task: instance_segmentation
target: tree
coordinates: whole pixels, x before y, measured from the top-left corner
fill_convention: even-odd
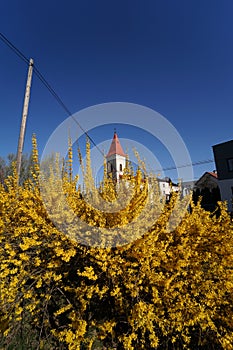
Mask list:
[[[5,177],[6,179],[6,164],[5,160],[1,157],[0,158],[0,184],[3,184],[4,182]]]
[[[16,161],[16,155],[14,154],[8,154],[6,161],[4,158],[0,157],[0,183],[3,184],[5,179],[9,176],[12,176],[13,174]],[[23,154],[22,159],[21,167],[20,180],[20,184],[23,184],[31,175],[31,167],[33,166],[32,155]]]

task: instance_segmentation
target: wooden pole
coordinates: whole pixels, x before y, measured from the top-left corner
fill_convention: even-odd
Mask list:
[[[16,166],[16,167],[18,178],[18,182],[19,182],[21,166],[23,148],[25,133],[26,124],[28,112],[28,109],[30,97],[31,84],[33,68],[33,59],[30,59],[30,63],[29,64],[27,80],[25,94],[24,98],[24,102],[22,116],[20,132],[18,143]]]

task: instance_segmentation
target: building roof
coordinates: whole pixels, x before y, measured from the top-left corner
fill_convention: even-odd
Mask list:
[[[233,140],[228,140],[230,141],[225,141],[223,142],[212,146],[213,148],[220,147],[227,145],[229,145],[233,144]]]
[[[212,179],[213,182],[214,180],[217,184],[218,177],[217,172],[213,172],[215,171],[211,172],[206,172],[196,181],[195,186],[197,186],[203,182],[204,182],[208,181]]]
[[[215,171],[211,172],[206,172],[209,174],[215,177],[216,178],[218,178],[217,173],[218,172],[213,172]]]
[[[116,154],[121,156],[126,157],[126,155],[123,150],[119,140],[116,132],[114,132],[114,134],[110,148],[106,157],[108,158],[109,157],[112,155]]]

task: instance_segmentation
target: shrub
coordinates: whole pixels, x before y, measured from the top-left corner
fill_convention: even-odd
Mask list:
[[[147,231],[140,235],[141,223],[137,231],[138,220],[128,233],[133,236],[123,244],[118,244],[126,233],[123,228],[142,215],[144,225],[149,218],[143,209],[149,197],[154,207],[161,209],[158,193],[151,199],[152,188],[145,181],[143,187],[140,172],[128,181],[132,187],[132,197],[127,203],[126,207],[116,212],[106,212],[92,207],[86,200],[85,195],[77,187],[70,168],[64,171],[62,180],[55,176],[56,172],[51,172],[44,191],[49,190],[50,196],[45,208],[38,177],[40,173],[37,156],[36,143],[34,138],[34,167],[31,180],[26,181],[23,186],[18,186],[16,174],[7,178],[4,185],[0,187],[0,325],[1,338],[0,345],[2,349],[183,349],[233,349],[233,225],[223,203],[219,203],[221,214],[216,216],[203,210],[199,203],[195,205],[191,203],[191,210],[183,215],[182,200],[176,196],[160,210],[158,217],[153,217],[153,223]],[[102,245],[101,237],[93,239],[93,230],[88,237],[87,232],[78,232],[76,226],[64,233],[71,220],[70,213],[60,213],[67,203],[74,213],[93,228],[109,228],[123,233],[113,246],[114,235],[110,235],[111,245]],[[99,191],[108,202],[113,201],[116,194],[112,180],[105,179]],[[62,184],[66,202],[58,196],[58,184]],[[61,232],[53,223],[56,218],[60,228],[66,222]],[[87,245],[79,240],[84,233]]]

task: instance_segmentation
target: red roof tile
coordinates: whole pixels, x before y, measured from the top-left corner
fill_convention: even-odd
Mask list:
[[[209,172],[207,173],[213,176],[213,177],[218,178],[217,173],[218,172]]]
[[[114,132],[114,134],[110,148],[108,153],[106,157],[110,157],[112,155],[116,154],[121,156],[126,157],[126,154],[124,152],[122,148],[116,132]]]

